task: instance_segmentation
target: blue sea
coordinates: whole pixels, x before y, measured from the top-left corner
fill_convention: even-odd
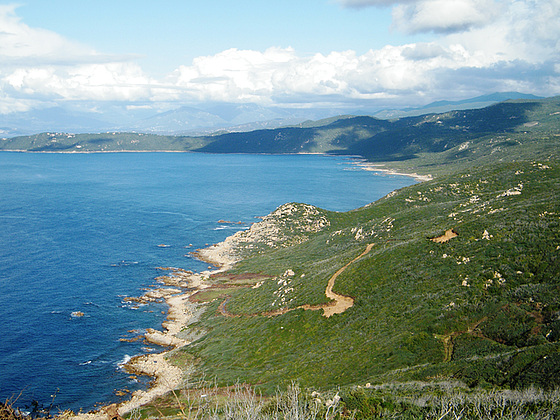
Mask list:
[[[0,152],[0,401],[17,397],[16,406],[30,410],[33,400],[46,407],[54,403],[54,409],[90,410],[99,405],[121,401],[115,390],[146,388],[149,378],[132,379],[121,367],[130,357],[147,351],[145,343],[121,341],[141,334],[147,328],[159,328],[167,313],[164,304],[153,304],[138,308],[122,300],[128,296],[139,296],[161,273],[155,267],[170,266],[199,271],[207,270],[207,265],[193,258],[189,253],[222,240],[287,202],[304,202],[334,211],[345,211],[365,205],[398,188],[415,183],[413,179],[401,176],[378,175],[354,167],[351,158],[314,155],[226,155],[174,153],[36,154]],[[218,224],[219,219],[243,223],[239,224]],[[85,316],[72,316],[80,310]]]

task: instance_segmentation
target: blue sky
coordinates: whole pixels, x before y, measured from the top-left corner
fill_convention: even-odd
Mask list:
[[[268,106],[297,107],[397,107],[416,106],[443,99],[462,99],[497,91],[517,91],[545,96],[560,95],[560,0],[286,0],[271,2],[252,0],[150,0],[98,0],[94,1],[60,0],[22,0],[16,3],[0,1],[0,114],[83,101],[89,103],[117,102],[129,107],[141,107],[159,110],[208,102],[252,102]]]
[[[93,2],[60,0],[38,1],[24,1],[16,12],[30,27],[45,28],[106,53],[118,54],[136,54],[141,57],[143,68],[160,75],[170,72],[180,65],[189,63],[198,56],[213,55],[232,48],[263,51],[270,47],[291,47],[303,54],[328,53],[332,51],[354,50],[361,54],[371,49],[382,48],[385,44],[413,42],[414,38],[390,29],[391,7],[359,9],[344,7],[338,2],[326,0],[284,0],[279,2],[215,0],[205,1],[187,1],[97,0]]]

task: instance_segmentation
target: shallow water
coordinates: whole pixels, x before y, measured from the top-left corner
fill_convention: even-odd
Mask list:
[[[0,400],[21,394],[16,405],[25,408],[34,400],[47,407],[53,401],[59,409],[89,410],[100,404],[119,401],[114,390],[127,389],[131,391],[146,386],[147,378],[131,379],[120,367],[129,357],[146,351],[146,344],[120,341],[139,334],[146,328],[160,328],[167,308],[157,304],[137,308],[122,301],[125,296],[137,296],[159,275],[158,266],[172,266],[198,271],[206,270],[207,265],[190,256],[189,252],[220,241],[286,202],[304,202],[334,211],[345,211],[367,204],[395,189],[415,183],[410,177],[379,175],[355,168],[349,158],[312,155],[222,155],[177,153],[36,154],[0,152],[0,315]],[[243,224],[218,224],[219,219]],[[85,316],[72,316],[80,310]]]

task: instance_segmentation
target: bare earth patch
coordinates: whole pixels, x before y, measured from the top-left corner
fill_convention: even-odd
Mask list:
[[[457,237],[459,235],[452,229],[448,229],[444,234],[437,237],[431,238],[429,239],[432,241],[436,243],[443,243],[447,242],[453,238]]]

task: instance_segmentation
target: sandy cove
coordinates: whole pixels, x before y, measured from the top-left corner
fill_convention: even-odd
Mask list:
[[[353,164],[363,169],[368,171],[379,172],[385,173],[389,175],[393,175],[406,176],[411,177],[420,182],[429,181],[434,178],[430,175],[420,175],[416,173],[403,173],[390,169],[384,167],[384,164],[377,164],[366,162],[358,161]]]

